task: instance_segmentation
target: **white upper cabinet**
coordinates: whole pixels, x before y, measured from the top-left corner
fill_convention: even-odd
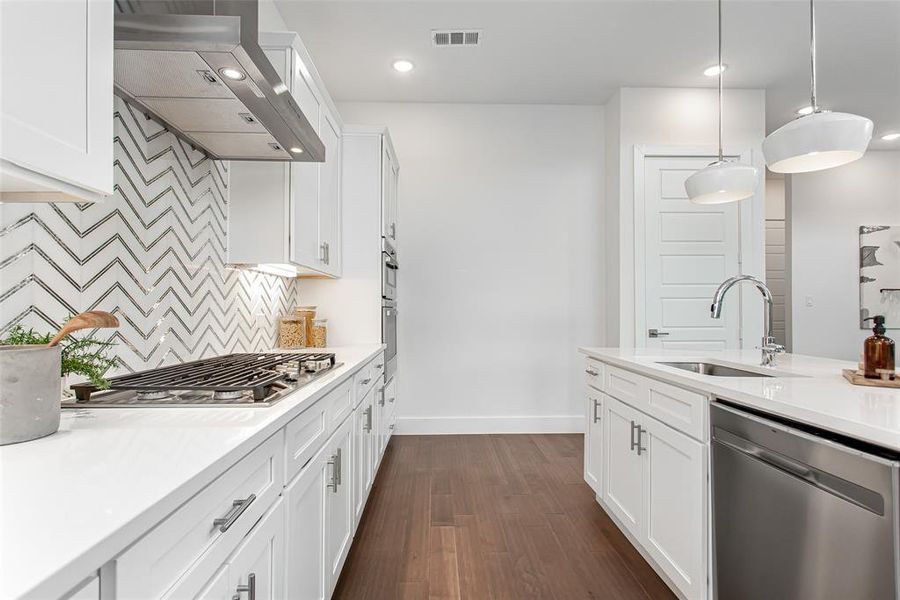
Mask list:
[[[260,33],[260,43],[307,119],[319,135],[326,149],[326,158],[324,163],[232,161],[230,173],[228,263],[280,265],[287,273],[341,275],[341,156],[342,122],[299,37],[290,32]]]
[[[382,234],[396,249],[398,237],[398,199],[399,165],[389,137],[385,136],[383,141],[382,156]]]
[[[0,133],[0,201],[98,201],[113,192],[113,0],[44,0],[40,1],[0,1]]]

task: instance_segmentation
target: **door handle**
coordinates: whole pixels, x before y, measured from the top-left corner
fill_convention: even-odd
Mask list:
[[[585,369],[585,373],[593,377],[596,377],[600,373],[595,370],[588,368],[589,369]]]
[[[371,432],[372,428],[372,406],[368,406],[364,412],[366,416],[366,420],[365,429],[366,432]]]
[[[657,338],[666,336],[671,335],[667,332],[661,331],[655,328],[648,329],[648,336],[651,338]]]
[[[593,406],[594,404],[593,413],[593,422],[596,423],[600,421],[600,416],[598,415],[599,401],[595,399],[593,399]]]
[[[248,576],[248,583],[245,585],[239,585],[235,588],[238,596],[242,593],[247,592],[248,594],[248,600],[256,600],[256,596],[255,573],[250,573]]]
[[[326,261],[326,242],[325,244],[324,242],[320,244],[319,251],[319,258],[321,262],[325,263]]]
[[[638,447],[639,442],[635,440],[635,431],[640,429],[640,425],[636,424],[634,420],[629,421],[631,425],[630,446],[630,450],[635,452],[636,447]]]

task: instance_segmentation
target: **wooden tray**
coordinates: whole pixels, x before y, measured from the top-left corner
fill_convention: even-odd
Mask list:
[[[900,377],[895,376],[892,380],[873,379],[865,378],[863,374],[856,370],[850,369],[846,369],[842,370],[843,377],[853,384],[865,386],[892,388],[900,389]]]

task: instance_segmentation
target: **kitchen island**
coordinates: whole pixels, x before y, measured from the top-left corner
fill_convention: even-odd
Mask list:
[[[55,598],[74,593],[77,598],[137,597],[134,586],[148,580],[141,597],[194,595],[205,585],[246,586],[246,573],[230,572],[226,567],[239,562],[241,549],[253,544],[251,529],[257,520],[271,534],[264,544],[282,558],[292,547],[285,528],[299,517],[291,514],[290,485],[310,474],[310,489],[327,484],[344,503],[329,514],[343,529],[334,547],[337,560],[321,573],[301,573],[324,588],[333,585],[348,550],[359,507],[364,501],[390,433],[387,412],[380,422],[376,406],[383,406],[383,385],[376,375],[384,371],[382,344],[330,349],[341,366],[268,407],[207,407],[63,409],[60,432],[40,440],[0,447],[0,598]],[[282,581],[265,582],[262,574],[253,576],[257,586],[285,595]],[[332,439],[344,436],[333,455],[343,455],[343,481],[329,452]],[[377,442],[363,444],[361,436],[379,434]],[[362,452],[362,462],[350,457],[354,451]],[[229,517],[231,522],[219,525],[221,516]],[[325,522],[316,525],[324,534]]]
[[[584,361],[586,423],[584,478],[594,491],[598,502],[673,590],[682,598],[713,598],[711,541],[710,450],[710,403],[718,401],[838,435],[894,453],[900,452],[900,390],[853,386],[842,377],[842,369],[856,368],[855,363],[789,354],[779,355],[775,367],[760,367],[760,351],[690,351],[654,349],[580,348]],[[726,376],[703,374],[661,363],[705,363],[738,370]]]

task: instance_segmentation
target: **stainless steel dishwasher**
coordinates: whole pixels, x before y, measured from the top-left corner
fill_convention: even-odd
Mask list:
[[[887,600],[900,597],[900,508],[898,504],[900,463],[896,454],[833,434],[717,401],[711,405],[712,461],[713,555],[715,597],[720,600]]]

